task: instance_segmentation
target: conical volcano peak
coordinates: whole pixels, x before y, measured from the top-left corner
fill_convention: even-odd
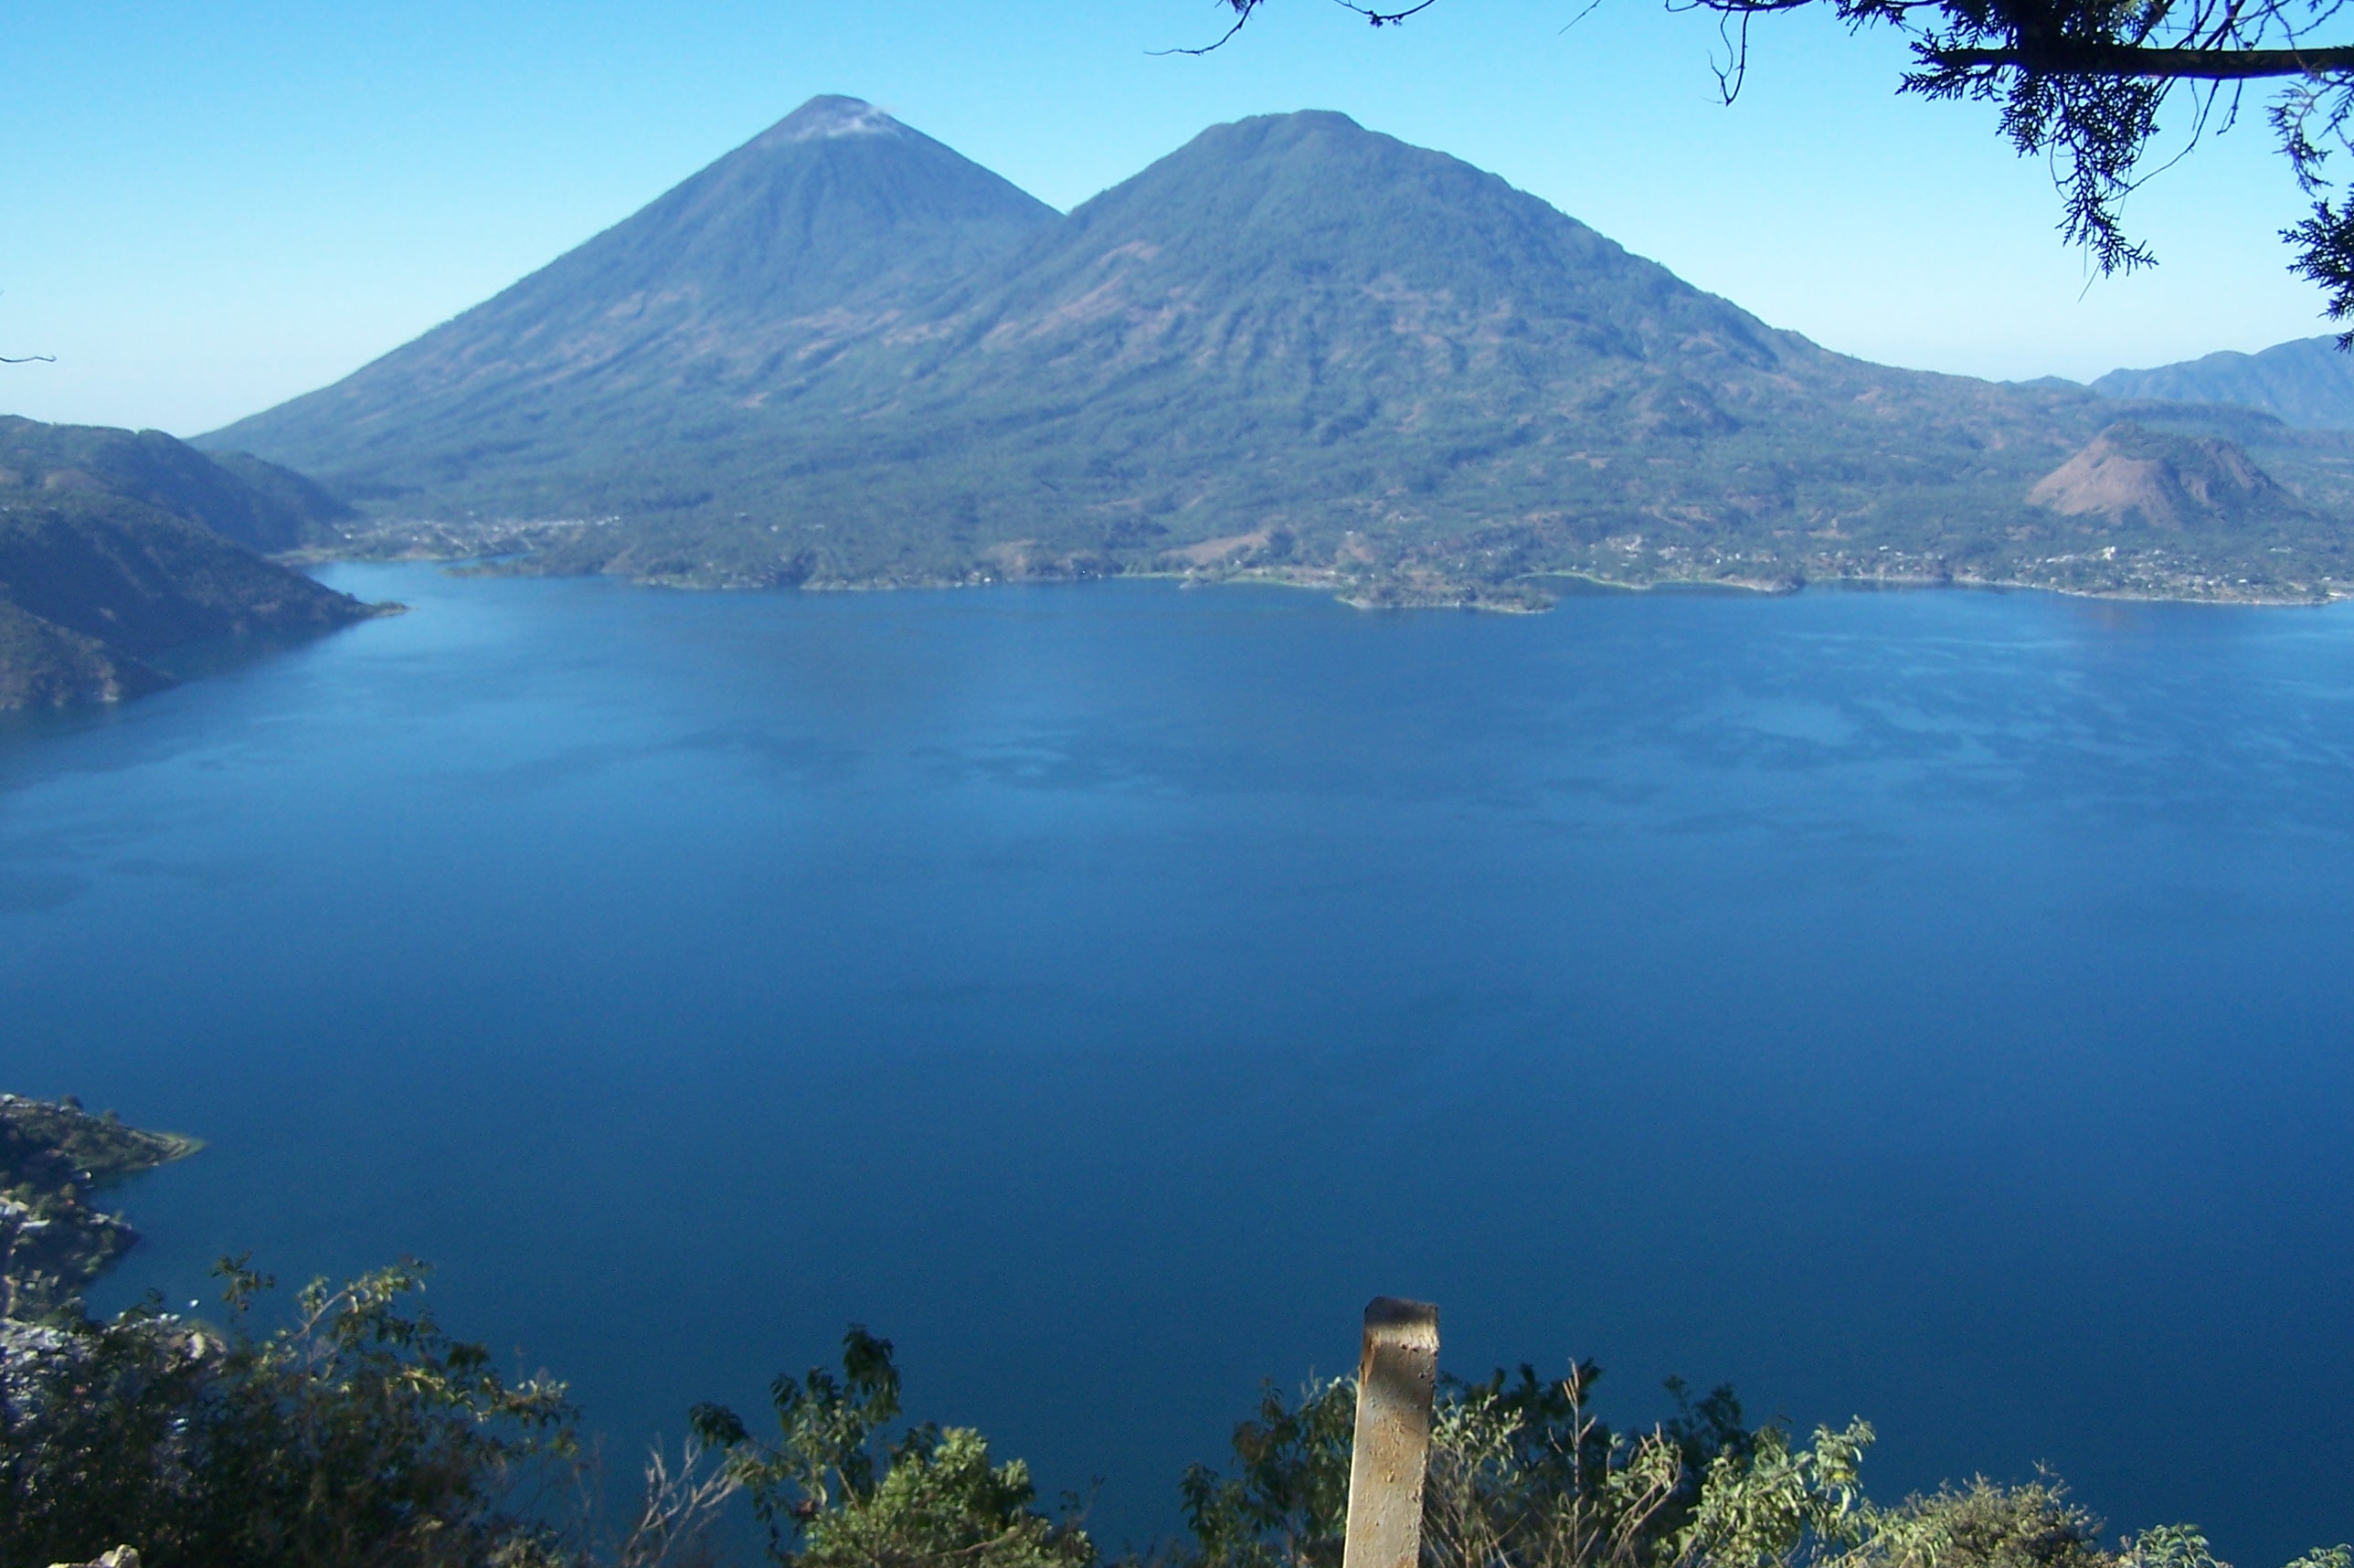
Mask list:
[[[904,136],[907,129],[886,112],[864,101],[843,95],[821,95],[809,101],[759,138],[759,144],[773,145],[857,136]]]
[[[582,408],[575,399],[670,398],[682,387],[726,385],[737,408],[757,408],[769,383],[931,301],[1060,220],[1055,210],[863,100],[829,94],[815,98],[630,216],[479,306],[322,392],[242,424],[230,444],[262,440],[277,450],[337,450],[359,420],[398,414],[408,430],[431,426],[459,440],[485,407]]]

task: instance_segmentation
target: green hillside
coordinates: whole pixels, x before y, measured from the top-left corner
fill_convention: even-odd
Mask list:
[[[1820,578],[2028,582],[2093,591],[2311,599],[2337,592],[2354,441],[2234,412],[2119,402],[2064,385],[2021,387],[1886,368],[1833,354],[1700,291],[1490,174],[1319,112],[1225,124],[1063,217],[981,201],[1003,183],[853,100],[821,100],[591,244],[348,380],[209,437],[314,471],[387,523],[368,548],[533,550],[521,570],[599,571],[689,586],[864,586],[1144,572],[1257,576],[1329,587],[1361,603],[1542,604],[1548,575],[1782,586]],[[2220,508],[2064,507],[2031,496],[2123,414],[2153,429],[2233,442],[2267,483]],[[958,262],[876,273],[837,258],[885,254],[899,231],[928,237],[911,253]]]
[[[354,515],[352,510],[309,479],[247,453],[231,450],[209,456],[160,431],[51,424],[0,415],[0,503],[26,495],[109,494],[134,500],[201,525],[257,551],[289,551],[333,533],[333,525]]]
[[[143,661],[178,646],[226,636],[325,630],[375,613],[369,607],[256,554],[221,532],[224,518],[232,524],[307,526],[319,503],[307,482],[253,459],[224,467],[164,435],[1,419],[0,521],[0,709],[122,700],[170,683]]]
[[[124,700],[159,688],[170,683],[135,660],[111,652],[101,641],[66,630],[0,599],[0,711],[27,707],[52,708]]]

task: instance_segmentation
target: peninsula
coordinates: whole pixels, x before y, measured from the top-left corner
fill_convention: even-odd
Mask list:
[[[320,632],[383,612],[263,556],[323,537],[352,514],[302,476],[239,453],[210,457],[161,432],[57,425],[0,416],[0,708],[57,707],[135,696],[172,683],[150,661],[175,647],[225,636]]]
[[[111,1113],[90,1115],[71,1096],[54,1103],[0,1093],[0,1319],[24,1319],[64,1308],[137,1241],[137,1234],[121,1216],[101,1208],[97,1198],[111,1182],[186,1157],[203,1147],[197,1139],[131,1128]]]

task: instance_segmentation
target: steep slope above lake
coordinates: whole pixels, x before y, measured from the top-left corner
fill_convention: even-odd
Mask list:
[[[241,451],[228,450],[208,456],[161,431],[53,424],[0,415],[0,503],[15,502],[23,492],[44,498],[64,493],[104,493],[130,498],[198,524],[258,551],[289,551],[333,533],[332,525],[354,515],[350,508],[303,476]]]
[[[124,700],[169,684],[164,677],[127,656],[117,656],[98,640],[75,633],[0,599],[0,711],[29,707],[60,707]]]
[[[0,418],[0,455],[16,465],[0,493],[0,708],[64,705],[131,697],[170,683],[143,661],[175,647],[223,635],[324,630],[372,615],[376,609],[257,555],[207,524],[220,519],[267,526],[301,521],[310,482],[253,460],[224,467],[160,433],[46,425]],[[79,466],[43,468],[33,459],[73,458]],[[190,509],[179,514],[148,497]],[[266,490],[239,476],[257,472]]]

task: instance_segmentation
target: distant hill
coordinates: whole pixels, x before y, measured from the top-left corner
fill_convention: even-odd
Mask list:
[[[343,382],[204,438],[313,471],[386,524],[383,548],[466,548],[471,524],[535,520],[526,570],[602,571],[673,584],[845,586],[1153,572],[1257,576],[1330,586],[1359,603],[1542,604],[1545,574],[1787,585],[1814,577],[2035,582],[2085,590],[2311,598],[2338,591],[2338,523],[2354,509],[2354,448],[2253,418],[2118,404],[2066,384],[2021,387],[1886,368],[1830,353],[1695,288],[1493,175],[1319,111],[1224,124],[1065,217],[856,100],[822,98],[576,252]],[[2243,535],[2195,518],[2180,531],[2029,500],[2121,414],[2243,444],[2297,503]]]
[[[374,613],[368,606],[264,558],[226,535],[223,524],[274,539],[305,523],[309,482],[254,460],[222,466],[161,433],[44,425],[0,418],[0,709],[122,700],[170,683],[144,661],[180,645],[225,635],[328,630]]]
[[[2240,529],[2257,524],[2297,518],[2307,509],[2254,463],[2244,449],[2226,440],[2153,430],[2123,421],[2103,431],[2091,444],[2030,490],[2030,503],[2072,517],[2101,515],[2115,524],[2180,532],[2200,528]]]
[[[2354,356],[2338,350],[2334,334],[2287,342],[2252,355],[2227,351],[2151,369],[2114,371],[2091,383],[2094,390],[2111,397],[2189,403],[2227,404],[2262,409],[2294,426],[2354,430]]]
[[[303,476],[241,451],[228,450],[208,455],[160,431],[49,424],[13,416],[0,416],[0,503],[26,491],[46,496],[98,493],[135,500],[203,526],[257,551],[281,552],[316,542],[338,522],[354,516],[353,510]]]

